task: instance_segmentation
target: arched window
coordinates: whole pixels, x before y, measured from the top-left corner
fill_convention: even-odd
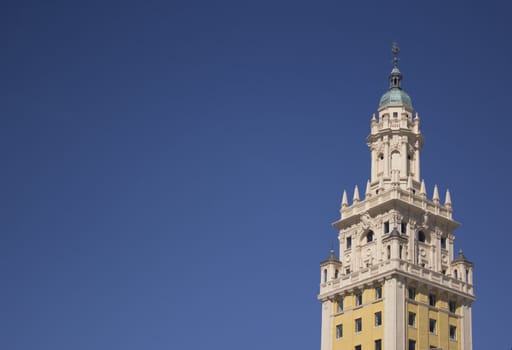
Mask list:
[[[324,269],[324,274],[323,272],[324,276],[324,282],[327,282],[327,276],[328,272],[327,274],[327,269]]]
[[[399,248],[399,259],[403,259],[402,258],[403,247],[401,245]]]
[[[457,279],[458,279],[458,271],[456,270],[454,270],[454,278]]]
[[[335,272],[335,279],[338,279],[339,273],[338,269],[336,269]]]
[[[391,257],[391,248],[388,244],[387,249],[387,259],[390,259]]]
[[[426,237],[424,232],[423,231],[419,231],[418,234],[418,241],[420,242],[424,242],[426,241]]]
[[[367,243],[372,242],[374,238],[374,232],[370,230],[366,235],[366,237]]]

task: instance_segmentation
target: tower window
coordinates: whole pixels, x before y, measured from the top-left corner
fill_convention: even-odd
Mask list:
[[[337,312],[339,313],[343,312],[344,303],[344,299],[343,298],[339,298],[337,302]]]
[[[411,300],[415,300],[416,292],[415,288],[413,287],[409,287],[408,290],[408,298]]]
[[[391,257],[391,248],[388,244],[387,249],[387,259],[389,260]]]
[[[456,270],[454,270],[454,278],[457,279],[458,279],[458,271]]]
[[[446,249],[446,239],[447,238],[443,237],[441,239],[441,249]]]
[[[338,279],[339,275],[339,271],[337,268],[335,271],[335,279]]]
[[[343,326],[342,324],[338,324],[337,326],[336,324],[336,337],[337,339],[341,339],[343,336]]]
[[[384,222],[384,234],[389,233],[390,226],[389,225],[389,221],[385,221],[387,222]]]
[[[415,340],[409,339],[408,344],[408,350],[416,350],[416,342]]]
[[[399,248],[399,259],[402,259],[403,248],[401,245]]]
[[[434,319],[429,319],[429,332],[432,334],[436,334],[436,320]]]
[[[408,325],[412,327],[415,327],[416,323],[416,314],[413,312],[409,312],[408,317]]]
[[[407,232],[407,226],[405,222],[402,222],[401,225],[401,232],[402,234],[406,234]]]
[[[356,306],[358,306],[362,305],[362,292],[357,292],[355,295],[356,302]]]
[[[382,350],[382,340],[380,339],[376,340],[375,341],[375,345],[374,349],[377,350]]]
[[[367,243],[372,242],[374,237],[373,238],[374,234],[373,231],[369,231],[366,236]]]
[[[436,306],[436,295],[432,294],[429,294],[429,305],[432,306]]]
[[[328,274],[327,269],[324,269],[323,273],[324,277],[324,283],[327,282]]]
[[[362,318],[359,318],[355,320],[355,332],[357,333],[362,331]]]
[[[382,325],[382,313],[380,311],[375,313],[375,326],[377,327]]]
[[[420,242],[424,242],[426,241],[426,237],[424,232],[423,231],[419,231],[418,234],[418,241]]]
[[[352,240],[351,237],[347,237],[346,240],[346,249],[351,249],[352,244]]]
[[[375,288],[375,292],[376,298],[378,300],[382,298],[382,286],[378,286]]]
[[[454,301],[449,301],[449,311],[453,313],[457,312],[456,311],[456,302]]]
[[[449,336],[450,340],[456,340],[456,326],[450,325],[449,328]]]

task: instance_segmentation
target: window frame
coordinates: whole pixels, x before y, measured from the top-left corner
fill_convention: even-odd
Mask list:
[[[361,333],[363,329],[362,324],[362,319],[361,317],[354,320],[354,325],[355,333]]]
[[[342,339],[343,337],[343,324],[337,324],[336,327],[336,339]]]
[[[411,311],[409,311],[408,316],[408,326],[415,328],[416,328],[416,313]],[[412,319],[412,323],[411,325],[411,321]]]
[[[429,318],[429,333],[435,335],[437,334],[437,320]]]
[[[374,313],[374,323],[375,327],[378,327],[382,326],[382,312],[380,311]]]

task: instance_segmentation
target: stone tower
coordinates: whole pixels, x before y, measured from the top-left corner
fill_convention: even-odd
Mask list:
[[[340,211],[341,216],[333,225],[339,232],[339,260],[333,249],[321,266],[321,283],[318,298],[322,304],[321,350],[425,350],[434,348],[448,350],[472,350],[471,304],[475,299],[473,288],[473,264],[460,252],[454,257],[454,232],[459,225],[452,217],[452,203],[449,190],[442,204],[436,185],[431,198],[427,196],[426,186],[420,175],[420,153],[423,143],[418,114],[414,111],[410,97],[402,88],[402,75],[398,67],[398,46],[394,43],[392,51],[394,55],[393,67],[389,77],[390,86],[380,100],[377,113],[373,115],[367,140],[371,155],[371,173],[362,198],[356,185],[351,204],[344,190]]]

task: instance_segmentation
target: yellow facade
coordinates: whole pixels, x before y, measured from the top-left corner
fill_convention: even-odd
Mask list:
[[[450,312],[449,305],[450,301],[455,302],[455,298],[449,299],[445,293],[436,293],[435,291],[409,286],[414,288],[414,296],[407,295],[406,320],[407,320],[406,339],[416,341],[416,349],[442,348],[448,350],[461,350],[459,339],[460,339],[460,324],[459,307],[455,304],[455,312]],[[450,326],[456,327],[456,330],[454,339],[450,339]],[[436,296],[434,306],[430,305],[430,295]],[[435,327],[431,333],[431,320],[435,320]],[[414,314],[414,323],[410,319],[410,313]]]
[[[384,310],[383,295],[381,291],[381,297],[377,299],[376,287],[362,289],[352,293],[348,293],[343,296],[343,311],[338,312],[338,305],[341,301],[341,298],[335,303],[333,303],[334,310],[333,311],[334,315],[332,325],[333,328],[332,332],[333,336],[332,342],[334,350],[354,349],[356,345],[361,345],[362,349],[374,349],[376,340],[384,341],[383,322]],[[356,320],[361,318],[362,324],[362,331],[356,332]],[[342,337],[338,337],[336,326],[343,325],[343,333]],[[356,299],[356,293],[362,293],[362,303],[357,306]],[[381,312],[381,324],[377,326],[375,320],[377,312]]]

